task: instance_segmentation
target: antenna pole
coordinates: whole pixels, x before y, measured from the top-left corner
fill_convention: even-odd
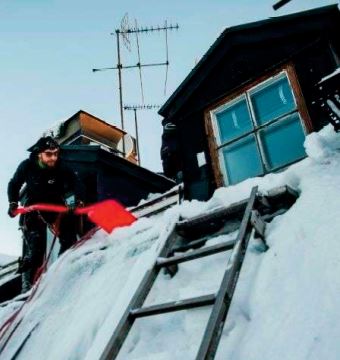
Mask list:
[[[125,132],[124,119],[124,110],[134,110],[135,114],[136,143],[140,164],[139,143],[138,136],[137,115],[136,111],[139,109],[151,109],[156,107],[152,105],[144,106],[146,105],[138,106],[134,109],[126,107],[123,107],[123,93],[122,74],[122,70],[129,69],[138,68],[139,72],[142,100],[144,105],[144,95],[142,75],[142,68],[145,67],[166,66],[166,73],[164,93],[166,92],[169,62],[168,49],[168,30],[178,30],[179,28],[178,24],[169,26],[166,20],[163,27],[158,26],[156,27],[137,27],[137,21],[135,21],[135,27],[129,27],[126,13],[121,24],[121,29],[116,29],[115,32],[110,34],[112,35],[116,34],[117,46],[117,58],[118,62],[116,67],[109,67],[92,69],[93,72],[111,70],[118,70],[119,90],[120,115],[121,121],[121,129]],[[164,62],[142,64],[141,61],[140,48],[138,34],[141,33],[147,33],[160,32],[165,30],[166,54],[166,61]],[[121,62],[120,35],[122,37],[123,42],[130,52],[130,46],[129,35],[134,33],[136,34],[136,42],[138,54],[138,63],[134,65],[123,66]],[[125,157],[125,138],[123,135],[123,153]],[[125,21],[127,25],[125,28]]]
[[[119,88],[119,95],[120,107],[121,127],[124,132],[124,123],[123,104],[122,84],[122,73],[121,75],[122,66],[120,56],[120,42],[119,35],[120,31],[118,30],[116,30],[117,44],[117,54],[118,62],[117,66],[118,70]],[[123,153],[125,157],[125,139],[123,135]]]
[[[136,145],[138,157],[138,163],[141,167],[141,157],[139,149],[139,137],[138,132],[137,115],[137,108],[133,108],[134,112],[135,127],[136,141]]]
[[[146,105],[142,104],[144,105],[133,105],[135,106],[126,105],[124,106],[124,110],[133,110],[134,112],[135,129],[136,143],[136,148],[138,156],[138,164],[141,165],[141,158],[139,144],[138,124],[137,117],[137,110],[151,110],[160,108],[160,106],[158,105]]]

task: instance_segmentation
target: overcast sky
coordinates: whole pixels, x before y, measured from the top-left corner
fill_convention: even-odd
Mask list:
[[[130,24],[134,26],[136,18],[139,26],[163,25],[166,19],[168,23],[179,24],[179,31],[168,32],[169,54],[170,64],[166,92],[164,96],[165,67],[149,68],[143,71],[144,97],[145,104],[163,104],[226,27],[336,3],[336,0],[293,0],[278,12],[273,11],[272,6],[277,0],[189,0],[151,0],[127,0],[123,1],[103,0],[0,0],[0,110],[1,132],[0,152],[2,169],[0,176],[0,253],[20,255],[21,249],[21,236],[17,229],[17,219],[10,219],[7,215],[7,184],[18,164],[28,156],[26,149],[48,128],[58,121],[68,118],[80,109],[87,111],[114,125],[120,126],[117,73],[113,71],[92,73],[91,68],[115,66],[117,62],[115,37],[109,34],[119,27],[123,16],[128,12]],[[161,119],[155,111],[138,112],[142,164],[151,170],[160,171]],[[141,62],[145,63],[166,61],[165,33],[150,33],[139,37]],[[125,70],[123,74],[123,96],[125,104],[142,104],[138,70]],[[135,40],[134,36],[130,40],[133,48],[130,53],[122,44],[122,64],[129,65],[138,63]],[[134,136],[133,113],[125,113],[126,129]]]

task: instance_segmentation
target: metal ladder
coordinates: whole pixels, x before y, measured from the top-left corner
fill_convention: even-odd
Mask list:
[[[261,216],[257,208],[270,208],[270,205],[265,197],[258,196],[258,190],[255,186],[251,192],[249,199],[226,208],[219,209],[214,212],[180,223],[168,237],[160,254],[153,267],[145,275],[102,354],[99,360],[108,360],[115,359],[136,319],[143,317],[212,305],[212,310],[195,360],[214,359],[230,306],[237,282],[245,256],[251,234],[254,228],[256,235],[262,239],[265,247],[264,235],[265,225],[264,218],[269,219],[276,215]],[[184,262],[215,254],[226,250],[232,250],[221,284],[217,293],[155,305],[143,307],[144,302],[152,287],[161,269],[166,268],[173,276],[178,269],[178,264]],[[213,229],[213,236],[224,234],[238,229],[238,234],[235,240],[228,241],[198,249],[212,236],[209,228]],[[197,240],[190,241],[190,236],[184,244],[182,235],[182,244],[178,245],[179,233],[185,234],[189,225],[192,233],[203,234],[202,226],[205,226],[208,235],[204,236]],[[185,251],[190,248],[194,251],[174,256],[174,252]]]

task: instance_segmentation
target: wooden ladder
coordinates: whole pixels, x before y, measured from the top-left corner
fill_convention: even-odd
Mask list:
[[[168,237],[160,254],[153,267],[147,272],[127,308],[100,358],[102,360],[111,360],[116,358],[134,322],[138,318],[210,305],[213,305],[210,317],[207,324],[196,358],[200,360],[214,358],[229,309],[247,249],[252,230],[264,241],[265,222],[256,208],[259,200],[258,189],[254,186],[248,200],[226,208],[219,209],[210,214],[198,217],[190,222],[190,219],[180,223]],[[143,307],[144,302],[152,287],[161,269],[165,268],[174,275],[178,269],[177,264],[215,254],[226,250],[232,250],[223,278],[217,293],[177,301],[173,301],[161,304]],[[186,244],[178,245],[178,231],[185,232],[185,225],[190,223],[191,230],[199,229],[204,225],[213,227],[218,217],[217,223],[223,220],[225,224],[217,231],[217,235],[228,233],[233,224],[230,225],[228,216],[235,220],[231,215],[239,212],[242,210],[238,224],[238,234],[235,240],[227,241],[214,245],[196,249],[197,246],[202,246],[210,237],[206,236],[198,240],[191,241],[187,239]],[[190,252],[173,256],[174,251],[184,251],[190,248],[194,250]],[[262,201],[261,206],[267,206],[266,201]]]

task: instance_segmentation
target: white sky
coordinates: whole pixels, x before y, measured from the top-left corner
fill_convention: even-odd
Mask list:
[[[91,68],[113,66],[117,64],[115,38],[109,34],[117,28],[126,11],[132,24],[135,18],[141,26],[163,25],[164,19],[173,24],[178,23],[181,29],[169,33],[169,69],[167,93],[164,97],[165,68],[154,68],[143,71],[145,104],[162,104],[183,80],[198,60],[226,27],[270,17],[336,3],[336,0],[294,0],[276,13],[271,7],[277,0],[252,0],[182,1],[178,0],[166,1],[147,0],[143,2],[135,0],[120,1],[104,0],[93,1],[87,0],[0,0],[0,110],[1,132],[0,151],[2,170],[0,176],[1,191],[0,196],[0,253],[19,254],[21,246],[20,234],[17,230],[17,221],[7,217],[7,184],[20,161],[27,157],[26,149],[40,136],[42,132],[58,121],[69,117],[81,108],[115,125],[120,126],[117,75],[114,71],[92,73]],[[161,118],[155,112],[146,111],[138,113],[142,164],[151,170],[160,171]],[[139,37],[142,63],[165,61],[164,34],[148,34]],[[126,70],[123,74],[124,104],[140,104],[141,100],[138,71]],[[122,56],[123,65],[137,64],[136,51],[129,53],[123,47]],[[134,135],[133,112],[125,113],[126,129]]]

